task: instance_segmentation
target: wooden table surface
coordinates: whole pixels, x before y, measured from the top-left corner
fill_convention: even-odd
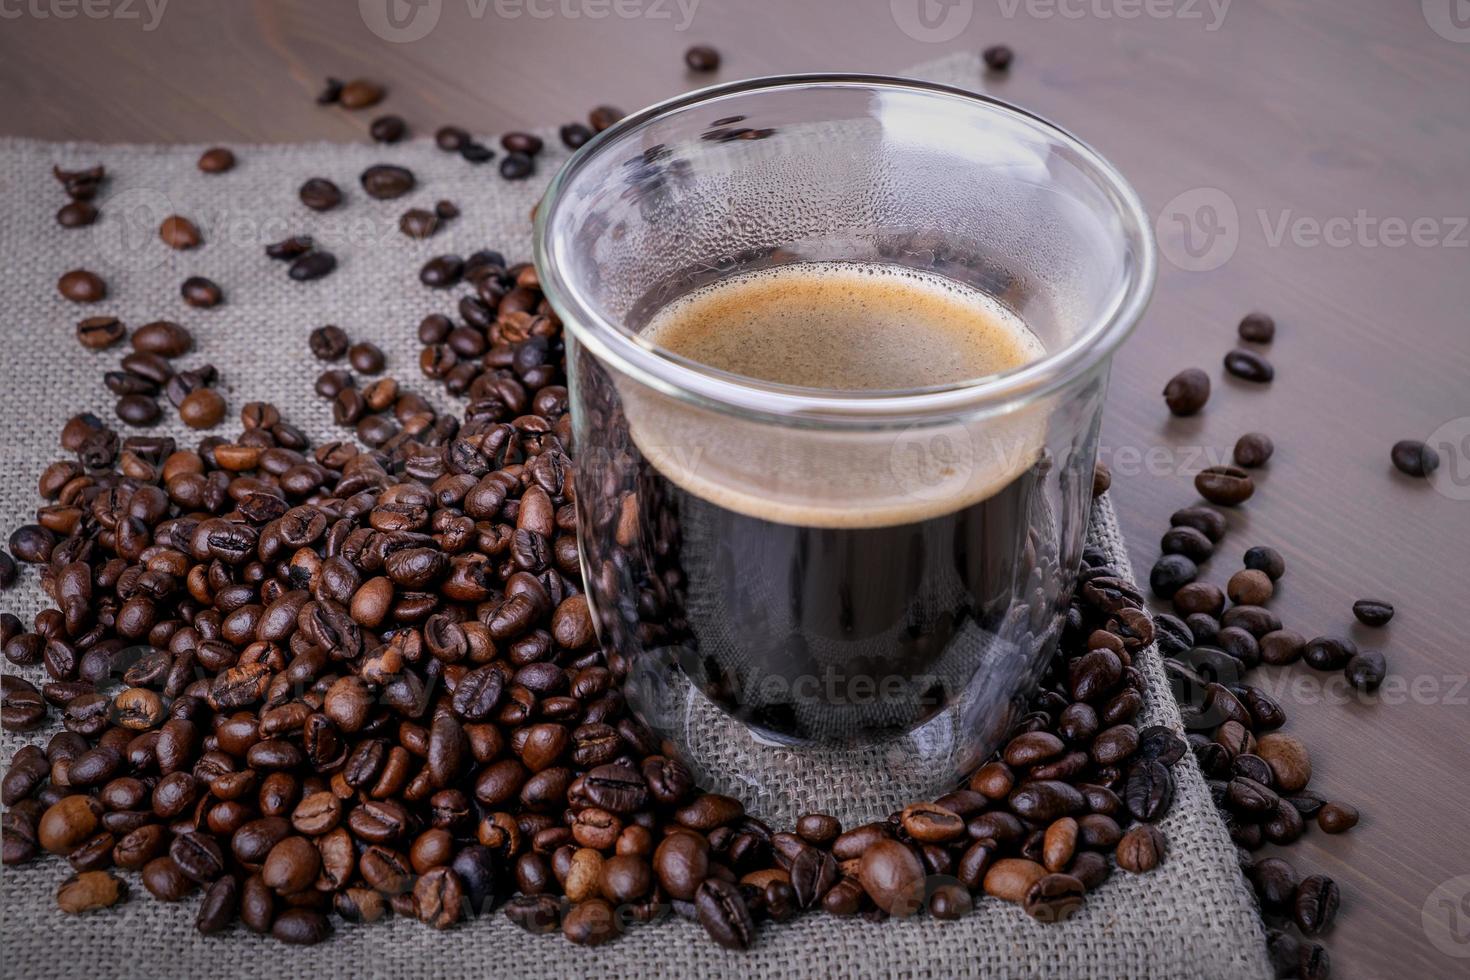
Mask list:
[[[168,3],[96,0],[91,17],[69,0],[0,2],[0,133],[60,140],[266,142],[363,139],[369,117],[313,105],[323,76],[370,76],[392,87],[386,106],[422,132],[452,121],[484,132],[570,121],[601,101],[633,108],[709,81],[794,70],[894,71],[947,53],[1005,40],[1019,52],[1009,77],[991,82],[989,91],[1055,119],[1094,144],[1130,177],[1158,224],[1163,255],[1153,306],[1117,361],[1103,438],[1117,503],[1140,575],[1152,564],[1170,512],[1194,500],[1191,474],[1250,429],[1270,432],[1279,449],[1207,574],[1222,585],[1249,544],[1275,545],[1290,567],[1274,606],[1302,634],[1347,632],[1388,655],[1394,687],[1375,698],[1356,697],[1302,668],[1270,681],[1314,755],[1314,789],[1361,806],[1364,822],[1345,837],[1311,834],[1288,852],[1298,867],[1326,872],[1342,883],[1343,911],[1329,943],[1337,977],[1466,975],[1470,960],[1470,876],[1470,824],[1465,749],[1470,737],[1470,658],[1464,623],[1470,603],[1470,235],[1470,22],[1464,0],[1264,0],[1234,4],[1222,0],[828,0],[824,2],[652,0],[391,0],[413,16],[385,20],[385,1]],[[1227,379],[1219,367],[1241,315],[1258,308],[1277,317],[1276,383],[1260,389]],[[1396,439],[1430,437],[1455,447],[1434,487],[1391,471],[1387,452]],[[1173,372],[1194,364],[1211,371],[1217,391],[1195,419],[1171,420],[1158,394]],[[1351,626],[1350,603],[1365,594],[1392,599],[1399,614],[1385,631]],[[714,77],[686,73],[681,53],[694,42],[717,44],[726,59]]]

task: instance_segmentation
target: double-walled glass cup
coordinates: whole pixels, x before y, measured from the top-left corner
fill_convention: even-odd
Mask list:
[[[1126,181],[1094,151],[1054,125],[1011,106],[961,90],[889,77],[821,75],[761,79],[694,92],[628,117],[586,146],[555,179],[537,212],[536,261],[544,291],[567,329],[582,575],[597,630],[632,710],[708,787],[738,795],[763,816],[782,817],[821,807],[858,820],[946,791],[984,760],[1019,716],[1059,637],[1087,532],[1097,435],[1111,356],[1146,306],[1156,263],[1144,213]],[[992,376],[904,391],[838,391],[762,381],[717,370],[658,347],[641,332],[669,302],[726,277],[791,263],[878,263],[936,274],[983,292],[1021,318],[1046,348],[1041,358]]]

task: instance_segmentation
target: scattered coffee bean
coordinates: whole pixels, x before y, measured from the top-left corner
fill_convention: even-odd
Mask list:
[[[300,282],[313,281],[323,278],[335,270],[337,263],[335,255],[326,251],[316,250],[307,253],[294,260],[288,268],[289,279]]]
[[[391,144],[401,141],[407,134],[407,124],[401,117],[394,115],[386,115],[374,119],[370,125],[369,130],[370,137],[378,143]]]
[[[63,911],[70,914],[79,914],[116,905],[126,894],[125,882],[110,872],[103,870],[90,870],[70,877],[61,884],[57,893],[57,905]]]
[[[1170,524],[1175,527],[1182,526],[1193,527],[1205,534],[1211,542],[1218,543],[1223,537],[1229,524],[1223,513],[1208,506],[1198,505],[1177,510],[1170,518]]]
[[[513,132],[502,135],[500,144],[507,153],[518,153],[533,157],[540,153],[543,148],[543,142],[541,138],[531,133],[519,132]]]
[[[383,164],[379,164],[370,167],[363,172],[360,178],[361,185],[369,196],[378,200],[386,200],[398,198],[412,191],[416,185],[416,179],[412,171],[402,166]]]
[[[1227,584],[1226,593],[1230,601],[1238,605],[1248,605],[1257,606],[1262,605],[1270,599],[1274,591],[1272,580],[1265,572],[1253,569],[1245,569],[1233,574]]]
[[[508,153],[501,161],[499,168],[502,177],[508,180],[519,180],[530,176],[534,171],[534,164],[531,157],[520,153]]]
[[[696,45],[691,47],[685,52],[684,59],[687,66],[691,71],[702,73],[715,72],[721,65],[721,56],[716,49],[707,45]]]
[[[177,215],[170,215],[163,220],[159,229],[159,238],[169,247],[178,250],[186,250],[198,247],[202,241],[202,237],[197,227],[189,220]]]
[[[322,105],[336,104],[339,100],[344,86],[341,80],[329,76],[325,81],[322,89],[316,98],[317,104]]]
[[[135,351],[155,354],[167,358],[176,358],[188,353],[193,349],[193,335],[179,323],[159,320],[144,324],[132,332],[131,345]]]
[[[200,308],[212,308],[220,304],[223,300],[223,294],[221,288],[209,278],[197,276],[187,278],[182,284],[180,291],[185,303],[191,307]]]
[[[66,171],[57,166],[53,167],[53,176],[61,183],[68,196],[75,200],[89,201],[94,198],[105,176],[105,168],[99,165],[94,167],[73,171]]]
[[[1359,821],[1359,814],[1357,809],[1347,804],[1332,802],[1324,805],[1316,814],[1317,821],[1321,829],[1327,834],[1338,834],[1343,833],[1357,825]]]
[[[310,252],[314,247],[313,239],[309,236],[292,236],[292,237],[267,245],[265,250],[268,257],[278,260],[290,260],[295,259]]]
[[[488,162],[495,158],[495,152],[484,144],[472,139],[467,139],[460,144],[458,151],[463,159],[473,164],[480,164]]]
[[[57,212],[56,221],[62,228],[74,228],[90,226],[96,221],[99,212],[95,206],[86,201],[77,201],[73,200],[62,206]]]
[[[382,372],[385,366],[385,357],[381,349],[370,342],[361,342],[351,346],[348,352],[348,358],[352,368],[362,374],[374,375]]]
[[[1181,554],[1164,554],[1155,564],[1150,573],[1150,587],[1155,595],[1164,599],[1172,598],[1182,587],[1195,581],[1198,576],[1198,567],[1194,561]]]
[[[1214,544],[1206,534],[1196,528],[1188,526],[1175,526],[1165,533],[1161,540],[1161,550],[1164,555],[1182,555],[1197,563],[1207,560],[1213,554]]]
[[[1195,368],[1190,368],[1177,373],[1167,384],[1163,393],[1167,405],[1172,414],[1182,417],[1192,416],[1200,411],[1209,399],[1211,387],[1210,380],[1205,371]]]
[[[127,331],[123,323],[114,316],[87,317],[76,324],[76,334],[79,344],[90,350],[101,350],[114,346],[126,337]]]
[[[232,151],[223,147],[215,147],[207,150],[201,155],[197,163],[198,169],[205,173],[212,174],[224,173],[234,168],[236,162],[236,158]]]
[[[1355,602],[1352,607],[1355,618],[1364,625],[1372,627],[1380,627],[1386,625],[1393,617],[1395,610],[1391,603],[1383,600],[1373,599],[1362,599]]]
[[[1230,374],[1243,380],[1258,383],[1269,383],[1274,377],[1274,368],[1263,356],[1256,352],[1244,349],[1236,349],[1227,354],[1224,359],[1224,366]]]
[[[1094,465],[1092,492],[1094,498],[1100,497],[1111,488],[1112,478],[1110,468],[1101,460],[1097,460]]]
[[[322,361],[336,361],[346,355],[350,342],[347,332],[336,325],[327,325],[313,329],[308,338],[308,345],[313,356]]]
[[[309,209],[321,212],[330,210],[338,206],[342,200],[342,193],[335,183],[324,178],[311,178],[301,185],[298,194],[300,200]]]
[[[1003,72],[1008,71],[1014,59],[1014,50],[1005,44],[988,46],[983,50],[982,55],[986,67],[993,72]]]
[[[193,429],[207,429],[215,427],[223,420],[226,410],[225,399],[212,388],[200,387],[189,393],[178,406],[180,418],[186,425]]]
[[[384,90],[380,85],[365,79],[354,79],[341,86],[335,101],[345,108],[352,110],[371,107],[381,101],[384,95]]]
[[[1268,462],[1274,452],[1274,444],[1270,437],[1261,433],[1247,433],[1238,440],[1234,448],[1233,457],[1236,464],[1246,468],[1257,468]]]
[[[1240,322],[1238,329],[1238,333],[1241,339],[1249,342],[1260,343],[1270,343],[1274,338],[1276,327],[1273,317],[1263,313],[1255,312],[1246,315]]]
[[[1345,677],[1354,688],[1361,691],[1370,692],[1377,689],[1386,677],[1386,659],[1381,652],[1366,650],[1353,655],[1344,668]]]
[[[439,149],[448,152],[458,152],[463,144],[470,138],[468,132],[457,126],[443,126],[436,131],[434,138]]]
[[[580,123],[570,123],[560,127],[559,134],[562,143],[569,149],[575,151],[590,141],[594,134],[591,129]]]
[[[161,410],[155,398],[139,394],[132,394],[121,397],[116,403],[115,410],[118,418],[130,426],[145,427],[155,424],[161,417]]]
[[[624,117],[625,113],[621,109],[606,105],[595,107],[589,114],[589,124],[595,132],[601,132],[609,128]]]
[[[422,239],[429,237],[437,230],[439,223],[439,217],[432,211],[415,208],[406,212],[400,217],[399,228],[402,233],[411,238]]]
[[[1195,478],[1195,486],[1200,495],[1210,502],[1222,506],[1236,506],[1251,498],[1254,492],[1254,484],[1250,475],[1243,469],[1233,466],[1212,466],[1201,471]]]
[[[57,285],[58,290],[63,297],[76,303],[92,303],[101,301],[107,294],[107,286],[100,276],[87,270],[79,269],[64,273],[59,279]]]
[[[1419,477],[1427,477],[1437,470],[1441,460],[1437,451],[1422,442],[1413,440],[1402,440],[1394,444],[1391,451],[1391,461],[1398,470],[1410,476]]]

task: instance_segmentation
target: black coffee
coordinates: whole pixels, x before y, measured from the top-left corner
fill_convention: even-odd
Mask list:
[[[665,648],[697,686],[736,718],[779,739],[838,743],[907,731],[951,702],[972,682],[1001,684],[1033,661],[1024,647],[1032,618],[1026,607],[1041,430],[1023,421],[998,434],[959,426],[859,435],[858,441],[799,434],[786,443],[743,434],[726,421],[689,415],[632,393],[624,401],[631,436],[645,457],[638,494],[643,523],[655,525],[653,553],[680,627]],[[1042,355],[1042,345],[1017,317],[985,295],[948,280],[896,267],[843,264],[797,264],[734,277],[686,296],[656,314],[641,335],[669,352],[723,371],[779,384],[872,394],[957,383],[1013,369]]]

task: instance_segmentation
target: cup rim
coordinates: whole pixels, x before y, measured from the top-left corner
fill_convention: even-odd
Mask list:
[[[1052,393],[1107,359],[1133,330],[1149,302],[1156,275],[1156,248],[1141,201],[1122,173],[1090,145],[1047,118],[997,98],[952,86],[904,77],[862,73],[807,73],[764,76],[706,87],[658,102],[625,117],[580,148],[552,179],[537,206],[533,224],[533,258],[542,291],[572,337],[605,364],[670,397],[726,412],[782,423],[858,424],[866,427],[890,419],[897,422],[1004,411]],[[896,89],[969,101],[1037,128],[1078,155],[1123,222],[1124,239],[1139,256],[1118,301],[1059,350],[1005,372],[924,389],[868,392],[835,391],[770,383],[731,374],[662,351],[622,325],[608,320],[561,272],[560,264],[551,260],[550,229],[565,190],[587,162],[621,138],[670,113],[725,97],[769,89],[815,88],[824,86]]]

